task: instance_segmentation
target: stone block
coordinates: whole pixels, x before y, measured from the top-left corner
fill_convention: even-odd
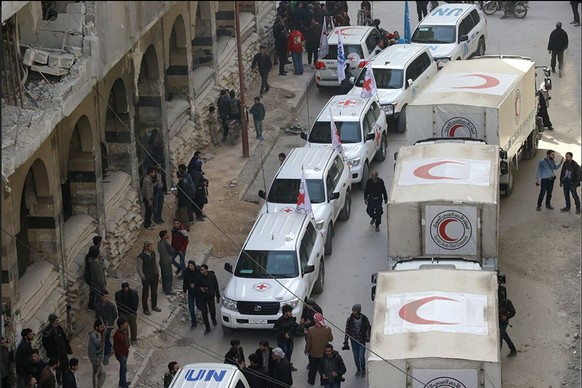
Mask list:
[[[23,64],[27,66],[31,66],[33,64],[35,55],[35,51],[29,48],[29,49],[26,50],[23,59]]]
[[[47,66],[31,65],[31,70],[39,72],[44,74],[48,74],[56,76],[60,76],[68,74],[68,69],[59,68],[55,68]]]
[[[41,50],[33,49],[34,51],[34,62],[35,62],[39,64],[46,64],[48,63],[49,53],[45,51]]]
[[[71,68],[74,62],[75,57],[71,54],[64,53],[60,54],[49,54],[48,64],[51,68],[52,67]]]

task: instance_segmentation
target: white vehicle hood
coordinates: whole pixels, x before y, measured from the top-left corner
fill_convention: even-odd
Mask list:
[[[377,89],[379,102],[381,106],[382,105],[390,104],[399,100],[403,92],[402,89]],[[360,95],[363,88],[354,86],[348,94],[353,95]]]
[[[416,45],[428,47],[434,59],[448,58],[452,56],[455,50],[458,45],[454,43],[446,44],[436,44],[412,43]]]
[[[345,156],[345,160],[349,160],[353,159],[357,157],[361,154],[365,155],[364,143],[350,143],[348,144],[342,144]],[[306,147],[331,147],[331,143],[307,143]],[[317,214],[316,219],[317,221]],[[314,212],[315,214],[315,209]]]
[[[296,278],[288,279],[278,279],[281,284],[271,278],[266,279],[258,278],[240,278],[232,275],[224,291],[224,296],[229,299],[239,301],[287,301],[295,298],[287,289],[289,289],[293,294],[297,294],[297,285],[301,283]]]

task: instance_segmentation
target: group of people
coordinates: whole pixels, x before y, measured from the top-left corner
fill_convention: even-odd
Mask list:
[[[541,212],[541,207],[545,196],[545,205],[546,209],[553,210],[551,203],[553,189],[555,181],[559,178],[559,185],[562,187],[565,199],[565,207],[561,208],[561,212],[569,212],[571,208],[571,196],[574,201],[576,214],[580,214],[581,210],[580,203],[580,199],[577,193],[577,189],[580,185],[580,167],[578,163],[573,160],[573,153],[567,152],[560,162],[556,165],[555,158],[556,152],[553,150],[547,150],[545,159],[539,160],[536,173],[536,186],[540,186],[540,191],[538,196],[536,210]],[[562,167],[558,178],[554,172]]]

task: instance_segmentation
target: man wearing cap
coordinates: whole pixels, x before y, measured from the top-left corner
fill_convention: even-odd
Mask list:
[[[55,313],[49,315],[49,323],[42,332],[42,343],[45,349],[48,358],[58,358],[60,362],[60,366],[57,370],[56,374],[57,382],[61,385],[61,380],[62,370],[67,368],[69,362],[68,355],[72,354],[72,350],[70,346],[68,338],[62,326],[58,322],[58,317]]]
[[[322,308],[318,305],[314,299],[308,298],[305,303],[302,313],[301,320],[306,334],[308,329],[315,325],[314,315],[317,313],[323,314]]]
[[[136,316],[139,303],[139,298],[136,290],[131,289],[129,283],[126,281],[121,284],[122,289],[115,293],[115,302],[116,300],[118,314],[120,318],[124,318],[128,323],[131,335],[131,343],[134,344],[137,340],[137,321]]]
[[[148,301],[150,290],[151,288],[151,306],[153,311],[161,312],[161,309],[157,305],[157,297],[159,277],[159,265],[158,260],[154,251],[154,244],[150,241],[145,241],[142,251],[137,258],[137,271],[142,281],[142,304],[144,315],[152,315],[149,310]]]
[[[278,388],[289,387],[293,385],[292,373],[292,368],[290,363],[285,354],[281,348],[278,347],[273,349],[272,356],[273,360],[275,360],[275,364],[273,372],[273,379],[277,381],[272,383],[272,388]]]
[[[352,349],[357,371],[355,375],[357,377],[364,377],[366,373],[365,366],[365,343],[370,341],[371,327],[369,320],[365,315],[361,313],[361,304],[354,304],[352,308],[352,312],[346,321],[345,336],[342,350],[349,350],[348,337],[351,341]]]
[[[119,382],[118,386],[124,388],[128,388],[130,383],[128,382],[126,377],[127,371],[127,361],[129,353],[130,343],[128,328],[128,322],[123,318],[117,318],[117,325],[118,327],[113,338],[113,348],[115,352],[115,355],[120,365],[119,376]]]
[[[323,315],[319,313],[314,313],[314,325],[309,328],[306,336],[305,353],[308,357],[309,361],[308,384],[313,385],[315,384],[315,379],[323,353],[327,344],[333,341],[333,337],[331,328],[327,327]]]

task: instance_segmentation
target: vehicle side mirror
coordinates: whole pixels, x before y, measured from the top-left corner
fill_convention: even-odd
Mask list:
[[[340,197],[340,193],[338,192],[334,192],[330,195],[329,200],[330,201],[335,199],[339,199]]]
[[[505,175],[508,174],[509,171],[508,162],[504,161],[501,161],[500,164],[500,171],[501,175]]]
[[[468,37],[469,39],[468,35],[463,35],[459,37],[459,43],[461,42],[468,41]]]
[[[224,268],[227,272],[232,273],[233,271],[232,264],[230,263],[225,263],[224,266]]]
[[[408,87],[412,86],[412,85],[414,81],[412,79],[408,79],[407,82]]]
[[[398,152],[395,152],[393,156],[394,160],[396,161],[398,156]]]
[[[315,266],[313,265],[308,265],[304,267],[303,274],[304,275],[308,274],[315,271]]]
[[[354,85],[353,84],[355,83],[355,79],[352,75],[352,77],[349,77],[349,80],[350,84]]]
[[[378,275],[379,274],[375,273],[371,275],[371,282],[372,284],[376,284],[377,283],[377,279]]]
[[[544,81],[544,86],[546,90],[546,91],[550,91],[552,88],[552,82],[550,78],[545,78]]]
[[[300,135],[301,138],[305,140],[307,140],[307,133],[305,132],[301,132]]]
[[[500,149],[499,154],[500,159],[504,160],[507,159],[508,155],[507,157],[507,151],[506,151],[502,149]]]
[[[373,132],[371,132],[366,135],[366,141],[373,140],[375,139],[375,133]]]
[[[265,199],[266,199],[266,194],[264,190],[259,190],[258,195],[260,198]]]
[[[375,300],[376,290],[376,286],[373,286],[371,289],[371,300],[373,301]]]

